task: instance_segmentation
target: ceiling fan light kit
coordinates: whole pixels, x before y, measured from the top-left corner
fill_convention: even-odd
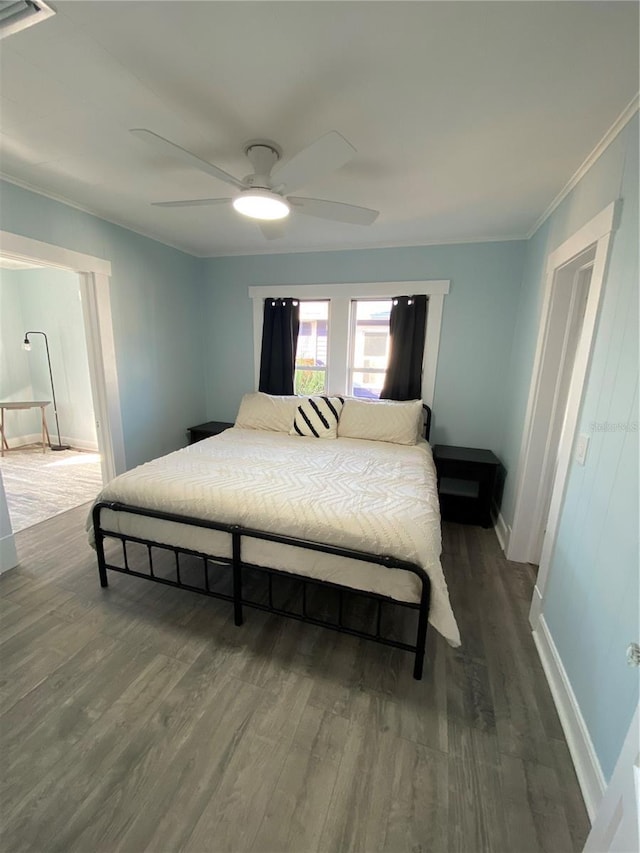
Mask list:
[[[232,203],[235,210],[243,215],[254,219],[270,221],[284,219],[290,214],[290,207],[286,200],[277,194],[266,189],[253,188],[241,192],[234,198]]]
[[[147,129],[137,128],[130,131],[137,138],[190,167],[194,168],[235,187],[239,191],[233,199],[221,198],[188,199],[172,201],[153,202],[154,206],[166,208],[214,205],[231,201],[234,209],[245,217],[264,222],[283,220],[288,217],[293,205],[298,213],[327,220],[356,225],[371,225],[378,216],[378,211],[335,201],[287,195],[292,191],[342,167],[356,155],[356,149],[336,131],[330,131],[294,155],[285,164],[279,163],[283,152],[277,144],[268,140],[252,140],[246,143],[243,150],[255,170],[241,180],[176,144]],[[265,238],[272,239],[283,236],[284,230],[266,226],[262,228]]]

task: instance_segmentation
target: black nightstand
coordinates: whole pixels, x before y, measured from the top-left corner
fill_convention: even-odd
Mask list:
[[[188,428],[189,438],[189,443],[192,444],[209,437],[217,435],[229,428],[233,427],[234,423],[214,421],[210,421],[190,428]]]
[[[441,445],[434,445],[433,454],[438,476],[438,491],[440,500],[441,516],[445,520],[481,525],[485,527],[492,527],[491,506],[495,491],[500,460],[490,450]]]

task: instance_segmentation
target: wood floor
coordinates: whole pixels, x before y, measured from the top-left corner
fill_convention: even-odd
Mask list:
[[[28,445],[6,453],[0,460],[0,466],[13,532],[20,531],[93,499],[102,486],[100,454],[75,450],[53,451],[47,448],[44,454],[40,445]]]
[[[16,536],[21,566],[0,578],[1,850],[64,853],[270,851],[317,851],[513,853],[581,851],[588,829],[588,821],[563,734],[528,628],[527,615],[533,580],[531,570],[504,561],[492,530],[445,524],[443,562],[464,645],[454,651],[430,629],[424,681],[414,682],[410,654],[248,609],[244,627],[233,627],[230,604],[115,574],[107,591],[99,588],[94,555],[85,542],[83,506],[36,526]]]

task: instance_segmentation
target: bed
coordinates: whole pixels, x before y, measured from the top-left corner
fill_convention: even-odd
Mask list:
[[[101,491],[89,515],[88,530],[97,553],[100,585],[108,586],[108,569],[227,600],[233,607],[235,624],[242,625],[245,607],[254,607],[401,648],[414,654],[414,678],[421,679],[428,621],[454,646],[461,644],[440,562],[440,522],[435,470],[428,442],[417,434],[423,418],[423,403],[362,402],[338,397],[305,399],[254,394],[244,396],[234,428],[136,468],[116,478]],[[381,629],[382,605],[390,603],[418,612],[415,639],[411,642],[386,636]],[[366,631],[348,624],[342,597],[355,591],[377,605],[373,627]],[[333,589],[337,597],[337,613],[326,619],[308,613],[307,586]],[[301,599],[294,609],[274,602],[273,583],[276,578],[294,579],[301,584]],[[247,572],[264,574],[268,586],[259,601],[244,594]],[[158,571],[153,564],[158,551],[171,554],[172,572]],[[116,561],[105,549],[105,542],[116,543],[121,558]],[[316,402],[328,406],[314,427]],[[220,574],[227,573],[231,583],[225,592],[218,583]],[[143,568],[139,559],[141,549],[147,557]],[[189,561],[190,573],[186,578],[185,561]],[[328,434],[316,435],[328,424]],[[194,583],[194,570],[201,579]]]

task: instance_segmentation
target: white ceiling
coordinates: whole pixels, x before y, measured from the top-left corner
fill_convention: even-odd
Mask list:
[[[2,173],[12,179],[199,256],[435,243],[524,237],[638,92],[638,5],[634,2],[172,2],[57,2],[55,17],[2,41],[0,103]],[[134,127],[147,127],[241,178],[251,170],[242,152],[243,142],[256,137],[273,139],[282,146],[285,159],[329,130],[337,130],[355,146],[359,155],[340,170],[298,190],[298,194],[376,208],[381,214],[372,227],[332,223],[294,213],[284,239],[266,242],[257,227],[227,206],[163,209],[149,206],[154,201],[230,195],[228,185],[160,154],[127,133]]]

